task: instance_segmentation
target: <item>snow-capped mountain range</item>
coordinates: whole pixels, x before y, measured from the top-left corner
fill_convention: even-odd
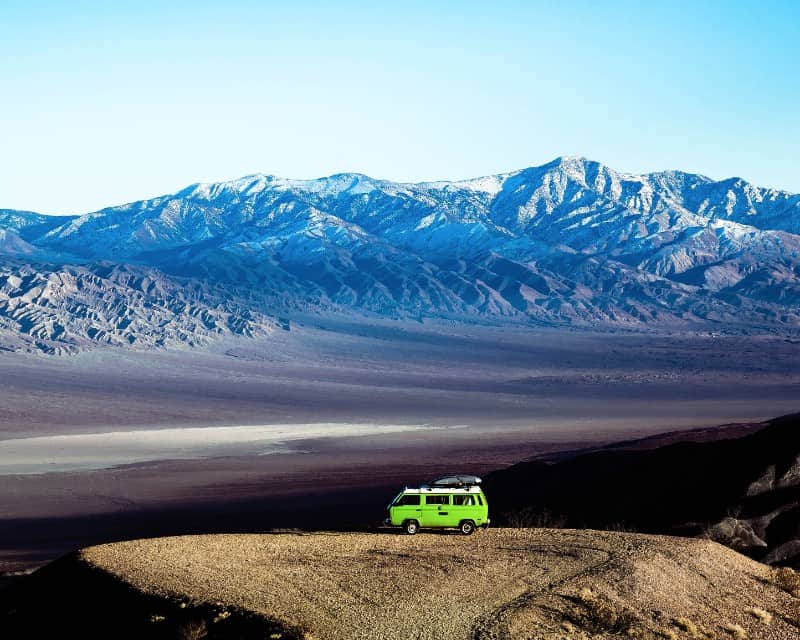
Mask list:
[[[351,312],[401,318],[528,323],[580,326],[648,326],[797,328],[800,324],[800,195],[757,187],[737,178],[719,181],[677,170],[629,176],[587,159],[568,157],[537,167],[472,180],[410,184],[393,183],[358,174],[341,174],[315,180],[290,180],[262,174],[226,182],[193,185],[177,193],[77,216],[58,217],[0,209],[0,346],[57,352],[82,348],[97,342],[138,346],[200,344],[216,335],[269,333],[276,325],[275,318],[297,313]]]

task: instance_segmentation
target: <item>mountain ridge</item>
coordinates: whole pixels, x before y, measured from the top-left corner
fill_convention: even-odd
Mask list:
[[[344,178],[349,179],[362,179],[375,184],[394,185],[407,188],[420,187],[440,188],[453,187],[467,187],[489,181],[504,180],[529,171],[580,164],[599,167],[610,171],[618,177],[633,180],[655,180],[663,178],[689,178],[707,184],[723,185],[727,184],[756,190],[774,196],[787,196],[800,201],[800,195],[787,190],[768,187],[759,187],[740,177],[736,176],[715,180],[702,174],[697,174],[677,169],[670,169],[639,173],[617,171],[599,162],[591,160],[584,156],[567,155],[558,157],[542,165],[533,165],[520,169],[468,178],[447,180],[426,180],[414,182],[399,182],[381,178],[375,178],[359,172],[342,172],[310,179],[284,178],[273,174],[259,172],[232,179],[213,182],[202,182],[192,183],[175,192],[162,194],[151,198],[113,205],[81,214],[43,214],[28,210],[0,209],[0,225],[4,226],[8,223],[7,218],[14,215],[31,216],[41,219],[71,219],[146,202],[160,200],[188,193],[199,188],[221,187],[261,181],[295,185],[305,185]],[[496,189],[485,187],[477,190],[495,191]]]
[[[398,183],[346,172],[314,180],[293,180],[260,173],[225,182],[192,184],[177,192],[81,215],[54,219],[29,212],[0,210],[0,228],[6,231],[0,250],[0,264],[24,253],[30,261],[73,266],[110,262],[152,269],[163,279],[181,278],[245,293],[241,303],[266,316],[289,310],[320,312],[335,310],[400,318],[510,321],[557,325],[610,327],[685,326],[742,326],[796,330],[800,322],[800,195],[757,187],[735,177],[721,181],[680,171],[664,171],[638,175],[618,172],[602,164],[579,157],[562,157],[540,166],[466,180]],[[0,317],[9,317],[0,296]]]

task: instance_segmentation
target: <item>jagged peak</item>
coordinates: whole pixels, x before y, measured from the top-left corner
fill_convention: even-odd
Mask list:
[[[95,212],[69,216],[46,216],[28,211],[0,210],[0,215],[23,217],[37,220],[57,218],[66,223],[76,219],[84,220],[114,211],[134,211],[171,199],[183,197],[210,200],[227,193],[242,195],[256,195],[269,189],[305,192],[335,198],[344,193],[354,194],[367,193],[378,190],[391,194],[408,193],[433,189],[462,190],[483,193],[493,196],[503,190],[507,181],[512,180],[516,183],[539,179],[542,175],[556,173],[590,188],[596,188],[599,183],[624,181],[664,187],[670,189],[716,184],[722,187],[751,190],[772,196],[795,196],[790,192],[756,186],[739,177],[733,177],[717,181],[704,175],[677,170],[664,170],[638,174],[618,171],[598,161],[579,155],[563,155],[541,165],[534,165],[518,170],[463,179],[413,182],[398,182],[374,178],[360,172],[343,172],[312,179],[283,178],[269,173],[256,173],[225,181],[194,183],[174,193],[105,208]]]

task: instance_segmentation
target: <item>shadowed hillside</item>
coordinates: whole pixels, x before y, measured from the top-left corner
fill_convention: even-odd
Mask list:
[[[800,562],[800,413],[767,421],[762,429],[738,438],[712,442],[681,442],[644,450],[627,449],[624,444],[554,462],[531,461],[489,474],[485,480],[485,488],[495,513],[505,522],[523,526],[555,526],[629,529],[638,531],[708,536],[766,562],[798,566]]]

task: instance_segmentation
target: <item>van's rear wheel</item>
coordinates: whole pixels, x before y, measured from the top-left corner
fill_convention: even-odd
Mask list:
[[[419,530],[419,523],[415,520],[409,520],[404,523],[404,528],[407,534],[411,535],[415,535]]]
[[[460,532],[464,535],[471,535],[475,530],[475,524],[470,520],[466,520],[461,522],[459,526]]]

